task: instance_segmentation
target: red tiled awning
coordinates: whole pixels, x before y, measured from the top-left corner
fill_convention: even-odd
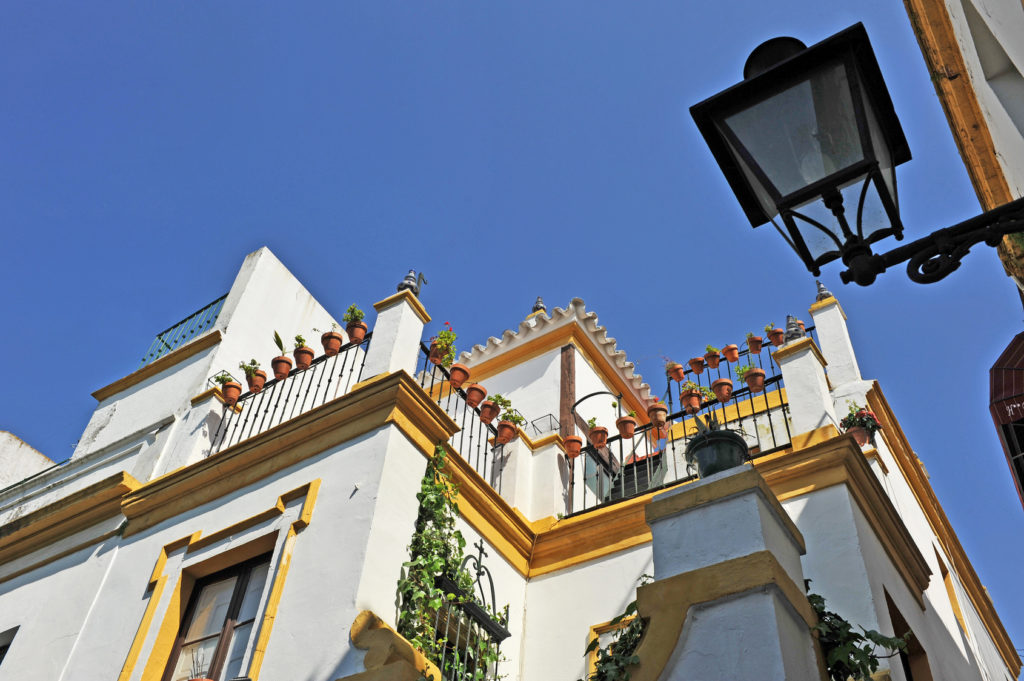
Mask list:
[[[996,361],[990,371],[990,411],[998,424],[1007,424],[1024,419],[1024,331],[1014,338]]]

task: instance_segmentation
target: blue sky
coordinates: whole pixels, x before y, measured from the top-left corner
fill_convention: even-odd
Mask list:
[[[689,106],[738,81],[749,50],[770,36],[793,35],[811,44],[860,20],[866,25],[915,159],[899,168],[901,212],[909,240],[980,212],[901,3],[739,2],[462,2],[378,2],[0,3],[0,232],[6,259],[0,274],[7,381],[0,395],[0,424],[56,460],[68,457],[95,404],[89,393],[132,371],[154,335],[227,291],[245,253],[267,244],[338,318],[351,301],[365,308],[388,294],[410,266],[428,274],[422,300],[437,322],[449,320],[468,344],[517,325],[539,294],[553,307],[582,296],[644,375],[661,382],[660,354],[686,359],[709,343],[721,346],[790,313],[804,318],[815,293],[813,279],[775,233],[750,227],[687,113]],[[987,410],[988,368],[1020,327],[1022,308],[993,251],[981,245],[949,279],[929,287],[913,284],[897,269],[866,290],[841,285],[834,267],[821,277],[845,307],[864,376],[879,380],[1017,646],[1024,637],[1018,573],[1024,558],[1022,512]]]

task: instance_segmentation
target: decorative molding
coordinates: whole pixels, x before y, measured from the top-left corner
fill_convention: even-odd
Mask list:
[[[952,567],[1011,674],[1016,677],[1020,674],[1021,661],[1010,638],[1003,625],[988,594],[977,575],[934,493],[922,464],[914,452],[906,436],[894,415],[877,381],[867,393],[868,406],[877,416],[882,426],[881,435],[892,453],[898,468],[910,487],[932,530],[952,563]]]
[[[134,372],[92,393],[93,397],[100,402],[146,380],[187,359],[200,352],[218,344],[222,338],[220,330],[213,329],[192,341],[153,361]]]
[[[440,681],[442,677],[438,668],[418,651],[403,637],[392,629],[371,611],[364,610],[357,616],[352,625],[350,633],[351,641],[356,648],[367,651],[363,660],[365,672],[343,677],[336,681],[416,681],[423,677]]]
[[[429,323],[431,319],[425,308],[419,300],[412,292],[407,289],[403,290],[384,299],[373,304],[374,309],[379,313],[384,310],[404,302],[410,306],[421,321],[425,324]]]
[[[209,399],[214,398],[218,400],[222,404],[226,404],[222,391],[218,386],[207,390],[191,398],[190,402],[191,406],[195,406]],[[241,413],[242,409],[242,405],[237,403],[230,408],[236,413]]]
[[[772,356],[778,364],[782,360],[809,348],[823,368],[828,365],[821,352],[812,338],[808,336],[786,344],[779,349],[773,352]]]
[[[129,521],[123,535],[130,536],[163,521],[249,485],[339,444],[389,424],[396,425],[424,454],[431,455],[437,442],[447,440],[459,428],[439,406],[433,403],[406,372],[400,371],[367,383],[345,395],[203,460],[160,477],[128,493],[121,504],[121,511]]]
[[[813,315],[814,313],[832,306],[834,306],[838,308],[844,320],[848,319],[845,312],[835,297],[829,297],[811,304],[808,310],[809,314]]]

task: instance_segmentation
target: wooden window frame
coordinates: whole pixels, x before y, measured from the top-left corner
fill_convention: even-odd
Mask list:
[[[253,569],[264,564],[270,565],[273,554],[268,552],[198,579],[193,586],[188,605],[184,612],[173,647],[161,681],[172,681],[174,671],[178,663],[188,629],[191,625],[199,598],[207,585],[233,577],[237,577],[232,593],[225,619],[218,635],[219,639],[212,658],[206,671],[206,677],[216,679],[220,676],[226,662],[230,646],[224,643],[233,640],[229,635],[238,624],[237,620]],[[257,624],[260,618],[257,610],[250,636],[257,635]],[[267,580],[272,579],[269,570]]]

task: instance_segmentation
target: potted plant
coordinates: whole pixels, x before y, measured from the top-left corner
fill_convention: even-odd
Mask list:
[[[731,398],[734,388],[733,381],[728,378],[720,378],[711,383],[711,389],[719,403],[725,404]]]
[[[741,380],[745,381],[752,394],[764,391],[765,371],[752,365],[746,365],[736,369],[737,375]]]
[[[190,666],[191,672],[188,681],[214,681],[208,678],[207,674],[209,670],[205,662],[205,653],[200,649],[195,648],[191,650],[192,657]]]
[[[777,327],[774,323],[770,323],[765,327],[765,331],[772,345],[779,347],[784,343],[785,335],[784,329]]]
[[[693,373],[698,375],[701,374],[705,366],[703,357],[695,357],[690,359],[688,363]]]
[[[616,427],[621,438],[626,439],[630,439],[634,437],[635,431],[637,424],[636,411],[629,411],[627,415],[619,417],[616,421]],[[612,402],[613,408],[618,408],[618,402]]]
[[[739,347],[735,344],[728,344],[722,349],[722,353],[727,362],[735,363],[738,362],[739,356]]]
[[[685,376],[685,368],[684,366],[669,359],[662,357],[665,361],[665,372],[667,377],[678,382],[684,380]]]
[[[493,400],[484,400],[479,407],[480,420],[485,424],[490,424],[498,415],[500,411],[500,406]],[[495,395],[494,398],[500,398],[500,395]]]
[[[367,325],[362,321],[365,316],[364,312],[354,304],[351,304],[344,314],[342,319],[346,324],[346,332],[351,343],[360,343],[364,340],[367,330]]]
[[[223,371],[214,376],[214,380],[220,387],[223,399],[225,404],[230,407],[235,405],[241,393],[241,384],[235,381],[231,375]]]
[[[705,478],[716,473],[741,465],[749,459],[749,449],[743,437],[737,432],[722,428],[712,415],[706,424],[699,418],[695,419],[699,432],[691,440],[685,449],[685,458],[688,464],[696,467],[700,478]]]
[[[588,438],[593,446],[596,448],[600,448],[606,446],[608,437],[608,428],[596,425],[596,417],[588,419],[587,423],[589,428]]]
[[[849,413],[839,422],[845,432],[853,436],[858,445],[863,446],[874,443],[874,434],[882,428],[874,412],[849,401]]]
[[[563,441],[567,457],[571,460],[577,457],[581,453],[583,442],[582,437],[575,435],[572,435],[565,437]]]
[[[433,364],[442,366],[446,368],[450,367],[454,361],[456,351],[455,344],[455,340],[457,336],[450,323],[444,322],[445,328],[437,334],[437,336],[431,338],[429,355],[429,359]]]
[[[502,408],[502,412],[497,429],[496,441],[500,444],[504,445],[512,441],[517,435],[517,427],[525,424],[525,419],[515,411],[512,407],[511,401],[504,397],[496,394],[491,399]]]
[[[466,389],[466,401],[469,407],[477,407],[486,396],[488,391],[481,385],[477,383],[471,383]]]
[[[248,364],[244,362],[240,362],[239,367],[245,374],[247,382],[250,392],[257,393],[261,391],[264,386],[267,379],[267,374],[259,368],[260,364],[253,357]]]
[[[668,411],[667,407],[664,403],[660,402],[658,397],[655,397],[653,403],[647,407],[647,413],[651,423],[656,428],[663,428],[666,424]]]
[[[288,376],[292,368],[292,362],[291,358],[287,357],[283,341],[276,330],[274,332],[274,341],[278,348],[281,354],[272,359],[271,363],[273,372],[276,380],[283,380]]]
[[[763,342],[763,338],[755,335],[751,332],[746,333],[746,340],[749,352],[751,353],[758,354],[761,352]]]
[[[322,332],[321,341],[325,356],[329,357],[337,355],[344,344],[344,336],[338,332],[339,327],[335,322],[331,322],[331,330],[326,332]],[[317,329],[314,329],[315,332],[321,332]]]
[[[711,345],[706,345],[706,353],[703,357],[704,361],[709,369],[717,369],[721,359],[720,350]]]
[[[304,370],[309,368],[315,356],[315,351],[306,345],[306,341],[302,335],[296,335],[294,339],[295,348],[292,355],[295,357],[296,367],[300,370]]]
[[[692,381],[686,381],[680,385],[680,401],[682,406],[691,414],[696,413],[700,409],[702,402],[713,397],[709,389],[703,386],[700,386]]]

